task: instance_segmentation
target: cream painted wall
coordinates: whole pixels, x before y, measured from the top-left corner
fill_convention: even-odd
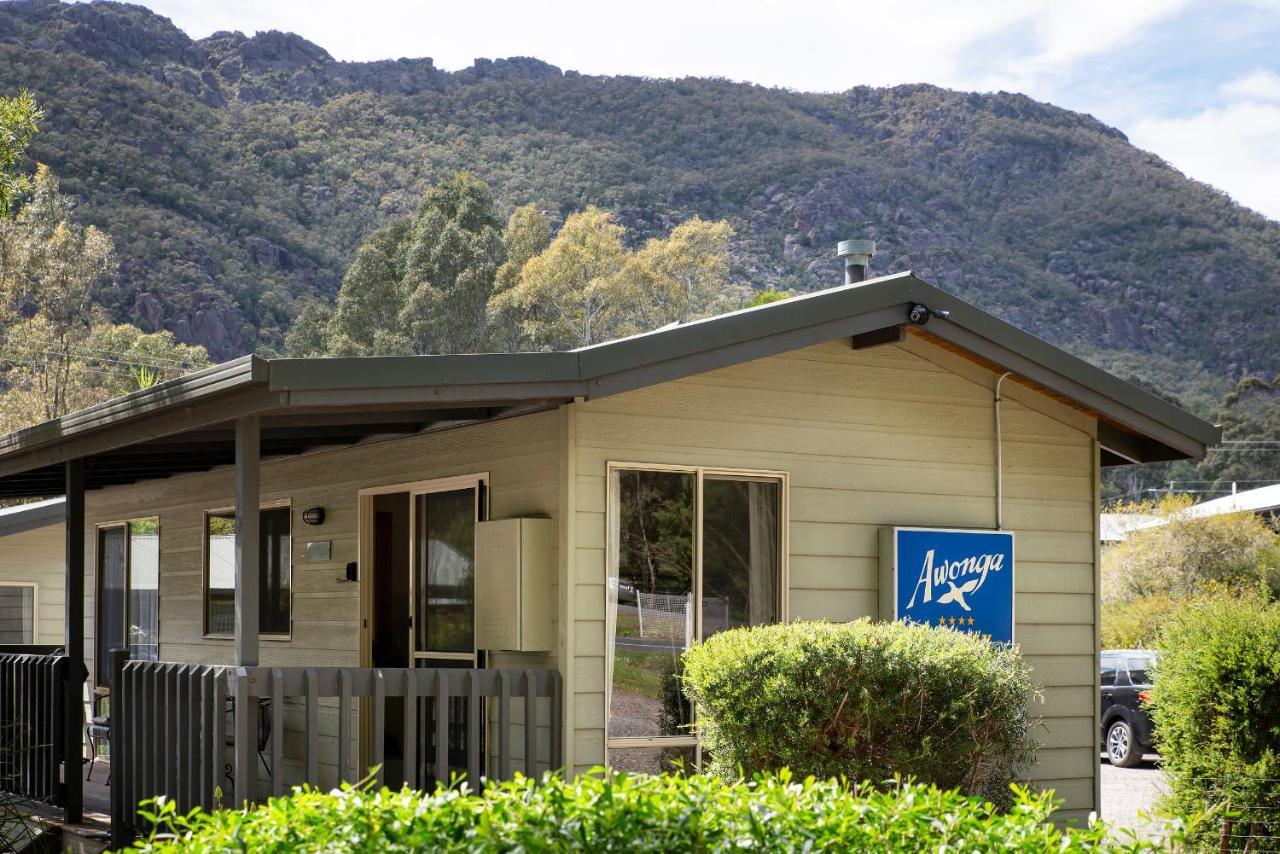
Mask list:
[[[261,467],[262,502],[290,501],[292,509],[292,634],[288,640],[261,640],[260,663],[265,666],[360,666],[359,584],[338,581],[347,562],[358,560],[358,490],[488,471],[490,517],[555,516],[559,499],[557,469],[560,460],[557,412],[544,412],[485,424],[267,462]],[[203,637],[203,523],[205,510],[229,507],[234,501],[233,473],[228,469],[90,492],[86,499],[87,623],[92,637],[95,524],[144,517],[160,518],[160,659],[168,661],[232,664],[233,641]],[[494,656],[494,666],[557,667],[554,653]],[[322,738],[322,772],[332,778],[336,767],[336,736]],[[331,541],[331,559],[320,563],[306,560],[307,541]],[[292,734],[305,731],[301,705],[288,704],[286,730]],[[300,775],[301,738],[286,739],[286,755],[295,755],[288,772]],[[322,526],[308,526],[300,519],[304,508],[325,507],[326,519]],[[336,734],[336,707],[330,703],[320,712],[323,731]],[[86,641],[88,666],[92,667],[92,644]]]
[[[0,537],[0,583],[35,583],[37,587],[37,620],[35,644],[60,644],[64,643],[65,571],[65,529],[63,524],[59,523]]]
[[[854,352],[846,342],[834,342],[572,407],[572,428],[574,617],[570,634],[575,657],[571,704],[573,763],[579,770],[604,761],[606,466],[611,460],[787,471],[790,475],[790,617],[843,621],[877,614],[878,528],[891,525],[994,527],[994,425],[992,407],[994,374],[921,339],[911,336],[902,344]],[[1007,380],[1004,405],[1005,525],[1017,533],[1016,636],[1044,691],[1039,759],[1030,776],[1067,801],[1062,818],[1083,818],[1095,805],[1096,747],[1095,500],[1095,422],[1089,417]]]

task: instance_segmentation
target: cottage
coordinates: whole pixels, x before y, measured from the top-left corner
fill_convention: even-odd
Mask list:
[[[1097,609],[1100,476],[1104,465],[1198,457],[1220,437],[1216,428],[908,274],[897,274],[567,353],[323,359],[239,359],[0,439],[0,496],[67,495],[67,523],[85,534],[68,549],[68,654],[84,658],[92,684],[113,690],[113,794],[120,802],[164,790],[185,803],[209,803],[215,783],[242,800],[306,779],[327,785],[377,764],[385,781],[424,783],[453,771],[498,776],[517,768],[663,768],[674,756],[697,762],[697,742],[671,681],[682,648],[726,627],[802,618],[841,620],[901,615],[922,567],[907,549],[944,567],[929,603],[941,622],[970,631],[1004,620],[1044,689],[1040,756],[1029,776],[1065,800],[1065,817],[1082,818],[1098,807]],[[979,563],[966,551],[964,534],[991,535]]]

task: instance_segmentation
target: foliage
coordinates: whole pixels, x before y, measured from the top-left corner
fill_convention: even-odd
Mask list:
[[[503,234],[503,242],[506,252],[506,259],[496,273],[494,295],[488,307],[489,342],[492,348],[500,352],[518,352],[528,347],[523,311],[517,303],[503,296],[518,285],[521,273],[528,262],[546,250],[552,240],[553,228],[550,218],[531,203],[517,208],[510,216]]]
[[[796,781],[786,773],[728,785],[711,777],[608,775],[598,772],[567,782],[557,777],[489,785],[481,796],[446,788],[433,793],[345,788],[327,794],[305,788],[251,810],[177,815],[170,801],[157,807],[157,832],[137,846],[148,852],[332,852],[433,851],[456,852],[535,852],[614,851],[622,852],[843,851],[923,852],[928,851],[1090,852],[1157,851],[1159,846],[1111,832],[1099,822],[1082,829],[1061,830],[1047,820],[1052,812],[1052,794],[1015,790],[1009,811],[952,791],[899,782],[885,788],[849,787],[835,781]]]
[[[1244,513],[1197,517],[1188,512],[1192,502],[1184,497],[1168,497],[1159,502],[1132,506],[1129,512],[1146,512],[1162,516],[1165,523],[1131,532],[1124,541],[1107,547],[1103,554],[1101,596],[1104,605],[1127,602],[1140,597],[1163,595],[1183,600],[1217,586],[1241,589],[1262,586],[1272,592],[1280,590],[1280,539],[1254,514]]]
[[[522,325],[534,347],[540,349],[569,349],[586,346],[636,331],[626,313],[626,282],[621,274],[627,259],[622,240],[623,228],[614,222],[608,212],[592,206],[568,217],[560,231],[544,250],[525,264],[514,287],[504,292],[497,302],[497,309],[516,312],[523,318]]]
[[[1157,743],[1171,785],[1168,805],[1175,815],[1190,816],[1220,809],[1227,828],[1220,833],[1210,828],[1206,842],[1221,842],[1226,850],[1252,847],[1266,846],[1280,831],[1276,818],[1280,809],[1280,604],[1219,595],[1189,604],[1160,628],[1152,713]]]
[[[698,731],[712,771],[724,777],[790,768],[796,775],[882,781],[901,775],[997,800],[1006,796],[1008,784],[1033,754],[1027,707],[1034,695],[1029,666],[1016,651],[952,629],[864,620],[846,624],[803,622],[723,631],[684,652],[684,689],[699,710]]]
[[[29,189],[29,178],[18,169],[31,139],[38,131],[38,124],[43,115],[30,93],[23,89],[16,97],[0,97],[0,217],[10,217],[16,200]]]
[[[980,307],[1108,367],[1120,365],[1182,395],[1194,386],[1208,416],[1238,377],[1280,372],[1280,347],[1256,307],[1269,305],[1280,274],[1280,229],[1182,174],[1094,119],[1009,93],[971,94],[918,85],[808,94],[708,79],[659,80],[574,74],[528,58],[484,62],[450,73],[424,59],[341,64],[300,37],[282,33],[221,33],[196,41],[140,5],[0,3],[0,93],[29,88],[50,114],[29,153],[59,171],[85,218],[113,236],[123,266],[101,302],[112,320],[194,330],[216,359],[281,349],[288,326],[307,303],[331,301],[363,238],[397,217],[409,215],[427,186],[467,169],[491,186],[502,217],[529,200],[557,220],[591,204],[611,212],[638,246],[693,216],[729,222],[737,233],[729,254],[736,281],[799,293],[842,281],[835,241],[864,236],[877,240],[876,274],[912,269]]]
[[[695,216],[676,226],[667,237],[650,238],[639,251],[628,251],[624,246],[625,231],[608,212],[592,207],[570,215],[544,249],[526,260],[509,287],[505,287],[491,303],[491,315],[518,323],[519,335],[508,331],[503,340],[523,339],[529,348],[562,350],[581,347],[675,323],[683,323],[715,312],[732,299],[728,245],[734,230],[725,222],[709,222]],[[535,219],[524,227],[536,230],[530,238],[541,239],[541,224]]]
[[[94,226],[81,226],[72,219],[72,201],[60,193],[57,176],[42,165],[35,175],[32,195],[13,218],[0,216],[0,431],[8,432],[208,365],[207,355],[202,347],[178,343],[171,331],[146,334],[134,326],[104,322],[101,310],[94,305],[94,296],[115,261],[110,239]]]
[[[765,289],[754,294],[744,307],[749,308],[765,305],[784,300],[791,296],[788,292],[769,289]]]
[[[330,332],[335,350],[355,354],[413,354],[478,352],[485,341],[485,312],[504,253],[498,219],[488,187],[474,176],[462,172],[426,191],[414,219],[380,229],[361,249],[343,280]]]
[[[1145,649],[1154,646],[1159,628],[1185,601],[1167,593],[1155,593],[1122,601],[1104,602],[1100,607],[1101,641],[1103,649]]]

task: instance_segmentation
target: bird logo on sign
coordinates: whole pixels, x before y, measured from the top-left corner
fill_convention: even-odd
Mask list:
[[[971,579],[958,586],[954,582],[947,581],[949,589],[941,594],[938,599],[938,604],[948,604],[954,602],[958,604],[966,611],[973,610],[965,600],[964,596],[976,590],[981,584],[980,579]]]

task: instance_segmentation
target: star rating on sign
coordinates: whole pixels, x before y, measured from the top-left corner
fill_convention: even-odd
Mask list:
[[[945,625],[954,628],[963,628],[966,626],[973,626],[976,620],[971,617],[950,617],[938,616],[938,625],[941,626]]]

